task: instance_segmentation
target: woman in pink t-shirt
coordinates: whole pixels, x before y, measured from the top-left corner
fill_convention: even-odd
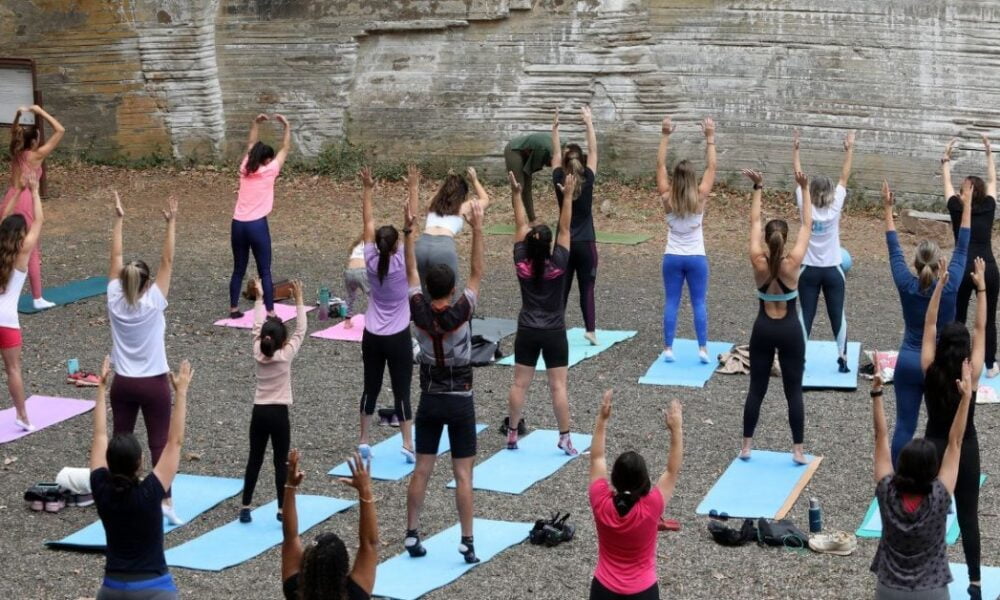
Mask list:
[[[605,452],[606,425],[611,413],[612,390],[607,390],[596,421],[591,448],[589,496],[598,536],[598,560],[591,586],[589,600],[657,600],[659,596],[656,568],[658,527],[664,508],[672,496],[681,467],[683,454],[682,416],[681,405],[676,399],[672,402],[666,417],[666,425],[671,434],[671,445],[667,467],[654,486],[651,482],[645,461],[641,455],[629,450],[617,458],[613,467],[609,485]]]
[[[271,241],[267,218],[273,207],[274,195],[274,183],[289,153],[291,144],[290,124],[283,115],[276,114],[275,119],[281,123],[284,129],[282,147],[276,154],[272,147],[259,141],[259,123],[268,120],[268,115],[260,114],[254,119],[250,130],[246,154],[239,169],[240,185],[231,227],[231,241],[234,263],[230,284],[230,319],[243,317],[238,305],[239,295],[251,251],[256,263],[259,277],[262,281],[265,308],[270,316],[274,316],[273,301],[273,286],[271,272]]]

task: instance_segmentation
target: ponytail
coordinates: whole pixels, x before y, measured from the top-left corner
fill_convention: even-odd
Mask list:
[[[937,270],[937,262],[940,255],[940,248],[935,242],[928,240],[924,240],[919,245],[917,249],[914,261],[914,266],[916,270],[919,281],[920,291],[926,291],[933,285],[935,280],[938,275]]]
[[[126,264],[122,269],[119,278],[125,299],[129,307],[135,307],[139,302],[150,280],[150,273],[148,265],[142,261],[133,261]]]
[[[584,167],[585,156],[578,144],[568,144],[563,154],[562,161],[562,167],[564,171],[564,176],[571,173],[574,177],[574,186],[572,190],[565,190],[563,195],[568,197],[573,201],[578,199],[583,189],[585,168]]]
[[[379,254],[377,272],[380,284],[383,283],[385,278],[389,272],[391,258],[395,252],[398,241],[399,234],[395,227],[388,225],[380,227],[376,232],[375,239],[375,244]]]
[[[537,225],[530,230],[525,238],[526,249],[529,260],[531,264],[532,278],[535,284],[540,284],[544,277],[546,268],[546,262],[551,256],[552,230],[546,225]]]
[[[616,491],[613,498],[614,504],[619,516],[625,517],[637,502],[651,491],[651,483],[646,463],[642,456],[633,451],[626,451],[617,458],[611,472],[611,483]]]
[[[766,243],[768,247],[768,261],[769,279],[768,283],[777,279],[780,274],[780,269],[784,255],[784,247],[786,242],[788,231],[787,223],[783,220],[775,219],[767,223],[765,230]]]
[[[132,490],[138,483],[135,478],[120,474],[112,474],[111,481],[112,488],[115,494],[123,494]]]
[[[22,183],[22,165],[24,158],[23,153],[32,147],[39,134],[39,130],[37,126],[33,125],[22,125],[19,123],[20,117],[20,112],[18,112],[11,127],[11,134],[9,148],[11,164],[11,186],[15,189],[21,189],[24,187]]]
[[[275,157],[275,150],[270,146],[258,141],[252,146],[247,155],[246,164],[244,168],[244,174],[249,175],[254,173],[267,162]]]

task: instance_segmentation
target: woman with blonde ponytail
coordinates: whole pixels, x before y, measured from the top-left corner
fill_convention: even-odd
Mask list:
[[[805,415],[802,394],[802,384],[805,362],[805,333],[796,309],[797,289],[800,268],[809,244],[812,224],[812,214],[807,175],[795,172],[796,181],[803,192],[802,222],[794,247],[786,254],[785,250],[789,232],[787,222],[775,218],[761,228],[762,174],[745,168],[743,172],[753,183],[751,215],[750,254],[759,301],[759,312],[753,327],[750,343],[750,383],[744,409],[741,459],[750,460],[753,437],[761,406],[767,391],[774,358],[777,351],[787,404],[793,444],[792,459],[799,464],[807,464],[803,448]]]
[[[116,376],[110,389],[114,434],[132,434],[141,410],[146,428],[151,461],[155,467],[167,445],[171,418],[171,389],[165,347],[165,312],[172,273],[178,201],[171,198],[162,213],[166,223],[166,232],[159,267],[154,278],[146,262],[139,260],[124,263],[122,256],[122,235],[124,212],[120,198],[115,191],[115,205],[107,297],[107,304],[112,340],[111,360]],[[163,515],[173,524],[182,524],[174,510],[168,484],[162,506]]]
[[[893,386],[896,396],[896,421],[891,446],[891,458],[894,465],[903,447],[914,437],[924,391],[924,373],[921,367],[921,354],[926,315],[937,280],[941,276],[939,262],[941,251],[936,243],[925,239],[918,245],[913,264],[916,276],[909,269],[896,232],[893,215],[894,197],[887,182],[883,181],[882,194],[887,244],[892,275],[900,297],[904,324],[904,334],[897,358],[893,379]],[[949,279],[941,291],[941,298],[937,316],[938,330],[955,320],[957,297],[966,266],[970,236],[973,191],[971,182],[966,180],[961,189],[962,215],[955,248],[947,269]]]
[[[11,174],[10,185],[2,203],[2,217],[5,218],[12,213],[20,215],[25,219],[27,227],[31,227],[37,215],[34,211],[34,193],[25,185],[29,177],[38,180],[42,177],[44,160],[52,153],[59,144],[66,130],[59,122],[38,105],[23,107],[18,109],[11,127],[10,155],[11,165]],[[51,308],[56,304],[44,299],[42,295],[40,244],[35,243],[28,265],[28,277],[30,284],[34,308],[40,310]],[[42,145],[42,123],[37,120],[40,118],[49,123],[53,130],[52,136]],[[36,122],[34,125],[24,125],[19,122],[24,113],[34,113]]]

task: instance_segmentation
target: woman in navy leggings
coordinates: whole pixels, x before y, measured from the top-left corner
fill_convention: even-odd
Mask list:
[[[239,169],[240,186],[231,226],[231,241],[234,263],[230,284],[230,318],[239,318],[244,315],[238,308],[239,295],[251,251],[257,266],[258,274],[262,282],[265,307],[269,315],[274,316],[273,285],[271,273],[271,242],[267,218],[273,207],[274,195],[274,183],[289,153],[291,144],[290,125],[283,115],[277,114],[275,118],[284,128],[282,148],[276,153],[272,147],[259,141],[259,123],[268,120],[268,115],[260,114],[254,119],[250,130],[246,154]]]
[[[883,182],[882,193],[887,243],[893,279],[899,293],[905,329],[893,377],[896,396],[896,423],[891,446],[891,456],[894,465],[902,448],[912,439],[916,429],[924,388],[924,375],[921,365],[921,347],[924,330],[924,321],[934,286],[939,275],[938,260],[942,252],[936,243],[925,239],[919,244],[914,261],[917,277],[910,271],[899,243],[893,216],[893,195],[887,182]],[[948,267],[949,280],[943,290],[937,322],[939,328],[955,320],[957,292],[965,269],[970,233],[971,211],[971,194],[962,197],[963,207],[961,224],[955,249]]]

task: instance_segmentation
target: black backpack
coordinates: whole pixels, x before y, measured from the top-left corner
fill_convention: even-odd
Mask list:
[[[742,526],[739,530],[729,527],[722,522],[715,520],[710,520],[708,524],[708,530],[713,540],[720,545],[733,547],[742,546],[757,539],[757,532],[752,519],[744,519]]]
[[[787,519],[775,520],[760,518],[757,523],[758,537],[759,542],[764,545],[794,548],[808,548],[808,536]]]

